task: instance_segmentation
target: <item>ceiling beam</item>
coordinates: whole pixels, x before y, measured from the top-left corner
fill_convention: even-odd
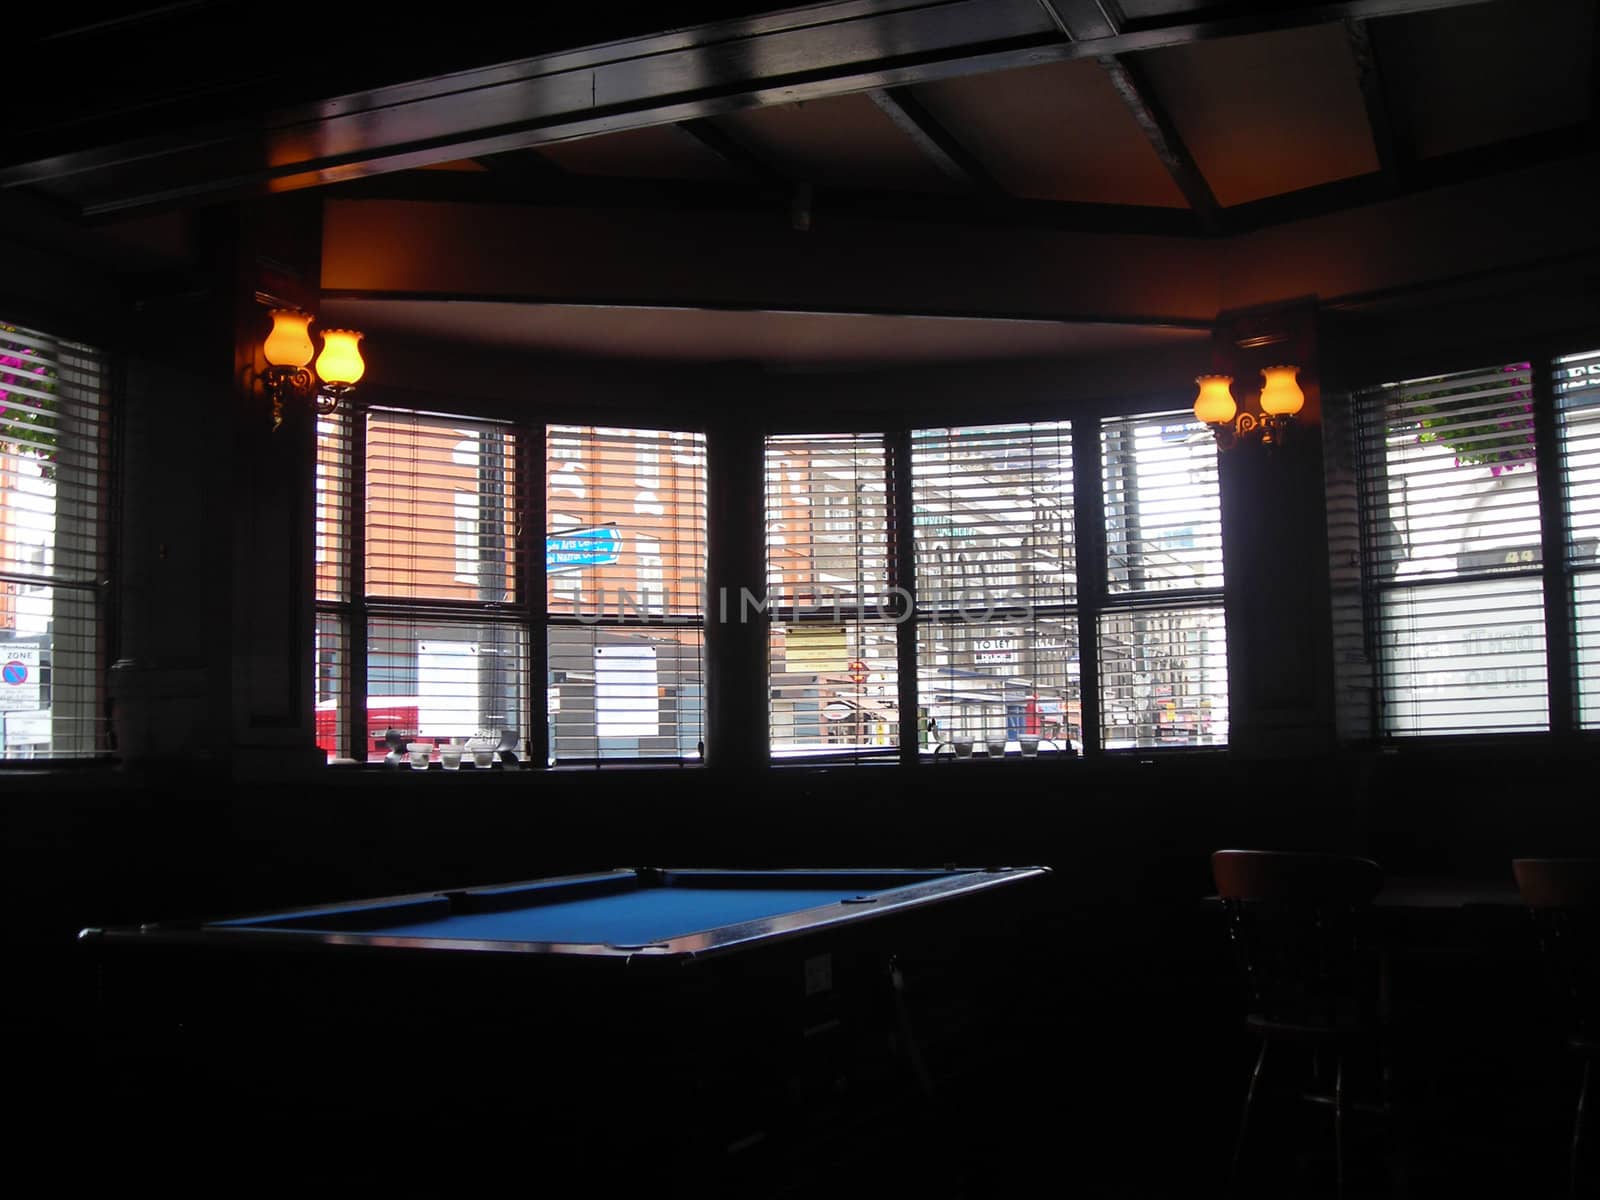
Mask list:
[[[1191,11],[1127,24],[1119,32],[1073,40],[1062,36],[1062,13],[1080,24],[1094,16],[1060,0],[1048,12],[1034,0],[841,0],[568,49],[355,91],[342,90],[338,73],[315,80],[325,98],[266,113],[242,111],[245,95],[272,94],[259,77],[250,79],[251,91],[212,93],[207,111],[235,115],[200,125],[178,125],[169,104],[132,112],[109,84],[99,113],[59,124],[19,128],[0,144],[0,187],[44,187],[93,218],[232,195],[310,187],[579,137],[708,117],[745,108],[863,92],[1080,57],[1102,58],[1220,37],[1448,7],[1488,0],[1368,0],[1229,8],[1226,16],[1204,21]],[[12,88],[28,87],[28,55]],[[137,46],[121,45],[122,61],[137,60]],[[289,70],[269,62],[261,70]]]
[[[788,206],[791,226],[797,230],[809,229],[815,193],[809,181],[794,179],[774,166],[739,139],[733,136],[710,119],[696,118],[676,123],[673,127],[713,154],[756,190],[764,198],[780,193]]]
[[[1039,0],[1039,4],[1064,35],[1075,41],[1112,37],[1122,32],[1124,21],[1114,0]]]
[[[1222,230],[1221,207],[1146,74],[1131,54],[1101,56],[1097,59],[1170,178],[1186,200],[1202,232],[1215,235]],[[1061,32],[1073,43],[1112,40],[1124,31],[1124,20],[1114,0],[1038,0]]]
[[[495,155],[481,156],[471,159],[491,173],[526,183],[545,183],[566,178],[568,173],[556,163],[532,148]]]
[[[944,175],[971,191],[991,195],[1003,195],[1004,191],[981,162],[966,149],[915,97],[909,88],[872,89],[867,95]]]
[[[568,174],[547,179],[519,177],[507,172],[425,172],[368,176],[330,189],[330,196],[468,203],[508,203],[612,209],[715,213],[770,210],[770,194],[760,189],[732,189],[710,181],[623,179]],[[1423,160],[1409,173],[1405,187],[1397,191],[1393,179],[1381,172],[1326,183],[1220,210],[1224,234],[1240,235],[1477,179],[1505,171],[1585,158],[1600,151],[1600,123],[1588,122]],[[1113,233],[1184,238],[1202,233],[1194,214],[1182,208],[1091,204],[972,195],[823,189],[816,198],[829,214],[873,221],[934,224],[975,229],[1015,228],[1080,233]]]
[[[1415,160],[1414,148],[1408,131],[1399,123],[1389,102],[1385,81],[1384,60],[1379,51],[1376,33],[1370,22],[1364,19],[1348,19],[1344,22],[1347,44],[1356,65],[1370,132],[1381,172],[1389,178],[1397,192],[1405,187]]]
[[[675,128],[713,154],[745,181],[769,190],[786,190],[791,187],[792,181],[746,145],[709,119],[696,118],[676,123]]]
[[[1137,62],[1129,56],[1107,56],[1098,60],[1171,178],[1185,198],[1204,232],[1214,234],[1222,229],[1221,208],[1208,183],[1160,101],[1150,81]]]

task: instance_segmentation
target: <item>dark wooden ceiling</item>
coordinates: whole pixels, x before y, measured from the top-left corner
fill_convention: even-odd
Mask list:
[[[1596,0],[1362,0],[1358,2],[1217,4],[1196,0],[855,0],[774,11],[749,3],[460,10],[455,21],[404,22],[392,8],[314,7],[277,26],[260,7],[222,0],[181,1],[130,13],[105,5],[30,6],[8,32],[7,136],[0,144],[0,185],[92,223],[245,194],[325,186],[339,193],[635,206],[782,206],[799,225],[833,209],[893,217],[1202,235],[1234,233],[1593,150],[1596,145]]]

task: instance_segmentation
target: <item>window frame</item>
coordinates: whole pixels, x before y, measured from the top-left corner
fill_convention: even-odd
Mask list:
[[[666,429],[652,423],[550,418],[540,423],[540,462],[584,462],[583,454],[555,453],[554,430],[571,431],[600,449],[622,432],[653,435],[635,444],[627,461],[613,459],[610,470],[593,471],[588,486],[631,487],[634,516],[678,519],[686,495],[679,488],[665,489],[663,479],[699,470],[701,487],[697,496],[691,487],[686,498],[705,524],[689,538],[691,549],[698,544],[701,559],[696,574],[671,574],[666,563],[667,527],[619,532],[621,555],[632,555],[638,575],[633,589],[614,588],[614,602],[608,606],[605,585],[600,583],[594,612],[585,613],[583,583],[574,587],[571,613],[552,610],[553,593],[543,554],[538,555],[536,575],[542,621],[533,635],[548,657],[554,630],[590,631],[594,713],[593,754],[559,756],[556,741],[584,738],[562,731],[550,702],[550,689],[566,681],[552,681],[555,670],[546,663],[544,689],[530,688],[532,716],[544,727],[544,765],[590,767],[613,764],[678,767],[703,761],[706,660],[705,556],[710,534],[705,437],[699,430]],[[658,703],[656,733],[630,727],[625,716],[601,717],[601,654],[608,648],[597,635],[627,636],[632,630],[687,632],[690,640],[672,639],[670,684],[662,681],[662,655],[652,653],[648,685],[622,667],[604,687],[635,689],[620,699],[642,699],[637,689],[654,687]],[[685,730],[675,718],[669,732],[661,730],[659,701],[670,699],[675,717],[684,712],[685,687],[694,689],[686,695],[699,702],[686,707],[700,717],[699,732],[689,753]],[[676,743],[678,754],[606,754],[606,738],[643,739]],[[542,473],[527,485],[541,500],[538,527],[541,539],[550,534],[550,475]],[[679,453],[676,434],[685,434],[700,455]],[[677,604],[686,590],[699,601],[692,610]],[[648,566],[660,588],[650,592],[643,576]],[[680,667],[688,656],[696,663],[691,679]],[[558,500],[567,507],[579,506],[581,498]],[[573,526],[580,530],[591,526],[586,519]]]
[[[1070,722],[1046,722],[1042,702],[1060,700],[1064,717],[1076,702],[1081,717],[1081,556],[1084,546],[1078,513],[1074,421],[1062,418],[1008,422],[954,423],[909,431],[914,582],[912,586],[919,723],[925,709],[935,721],[942,711],[950,725],[929,738],[923,757],[937,757],[949,746],[958,754],[987,753],[1002,734],[1008,750],[1014,740],[1020,754],[1024,737],[1034,738],[1031,754],[1055,755],[1072,749]],[[1012,473],[1020,460],[1026,467],[1030,488],[1051,473],[1040,457],[1060,468],[1064,452],[1066,478],[1050,503],[1040,506],[1033,492],[1026,508],[1048,512],[1043,521],[1010,522],[991,518],[1001,502],[1011,504],[1022,499],[995,489],[991,479]],[[1069,657],[1061,658],[1060,682],[1050,681],[1040,630],[1053,624],[1079,653],[1080,680],[1074,702]],[[1047,538],[1052,519],[1061,560],[1055,586],[1034,584],[1028,548]],[[973,658],[968,678],[1000,680],[997,698],[993,686],[958,695],[959,668],[953,660],[964,641]],[[994,648],[988,653],[1016,656],[986,664],[979,660],[985,629],[999,636],[1002,629],[1015,632],[1016,646]],[[969,587],[964,555],[990,555],[976,576],[984,586]],[[945,704],[921,691],[948,668]],[[923,652],[941,643],[952,662],[928,661]],[[1004,538],[1018,538],[1017,554],[1005,554]],[[971,524],[958,525],[952,517],[966,507]],[[979,670],[984,666],[1024,668],[1016,672]],[[980,610],[968,604],[975,590],[983,604]],[[998,451],[989,458],[971,455],[982,448]],[[988,583],[1001,582],[999,594],[989,592]],[[940,581],[932,590],[925,586],[930,576]],[[1027,686],[1014,693],[1012,680]],[[919,520],[924,515],[945,518],[937,521]]]
[[[361,767],[380,766],[372,756],[368,715],[373,695],[369,664],[371,631],[383,622],[449,622],[475,618],[509,630],[520,642],[523,708],[517,754],[524,766],[580,768],[599,764],[679,766],[699,758],[676,757],[567,758],[553,763],[552,716],[547,687],[550,631],[558,626],[595,625],[579,613],[557,614],[549,608],[549,578],[542,549],[547,536],[550,473],[547,460],[573,457],[551,447],[548,433],[556,427],[637,429],[659,435],[662,453],[671,445],[671,464],[653,452],[649,477],[659,481],[667,469],[684,469],[677,434],[697,439],[704,455],[704,433],[688,422],[669,430],[638,414],[596,422],[592,415],[539,411],[515,415],[468,403],[453,405],[434,398],[363,397],[320,419],[344,430],[343,452],[348,455],[344,507],[324,502],[323,453],[319,446],[316,476],[317,552],[337,545],[337,557],[325,566],[319,556],[313,605],[315,692],[319,702],[326,689],[345,698],[334,739],[343,752],[328,759]],[[471,601],[412,598],[367,590],[367,485],[369,417],[391,412],[401,419],[431,419],[500,426],[516,441],[514,460],[517,482],[509,494],[515,531],[513,598]],[[689,617],[656,611],[666,600],[665,593],[637,597],[638,613],[600,620],[599,628],[692,627],[701,630],[700,658],[703,665],[705,612]],[[457,573],[459,549],[452,534],[449,551],[440,559],[453,579]],[[342,516],[342,526],[323,531],[323,512]],[[702,664],[698,697],[703,715],[705,671]],[[336,667],[325,669],[322,660],[329,654],[340,656]]]
[[[1222,581],[1202,588],[1113,593],[1109,585],[1100,435],[1108,423],[1170,418],[1198,431],[1201,427],[1186,410],[1168,398],[1150,397],[1091,408],[1077,404],[1054,416],[1040,412],[994,419],[986,424],[1062,422],[1073,447],[1073,523],[1076,595],[1056,616],[1072,612],[1078,623],[1081,754],[1086,759],[1225,752],[1229,742],[1153,744],[1108,747],[1101,744],[1102,702],[1098,662],[1101,648],[1100,625],[1106,614],[1140,614],[1198,607],[1216,611],[1227,662],[1226,591]],[[921,666],[917,658],[917,638],[921,618],[912,524],[896,516],[913,510],[914,471],[911,446],[916,432],[966,424],[952,417],[940,426],[929,421],[884,423],[850,433],[881,438],[890,451],[885,460],[885,486],[890,499],[889,525],[896,545],[891,553],[890,582],[906,592],[905,610],[895,622],[899,647],[899,762],[931,760],[932,754],[919,753],[917,683]],[[848,753],[782,760],[782,765],[816,765],[838,761],[869,761],[869,756]],[[765,432],[763,447],[775,438],[807,436],[795,429]],[[847,431],[832,427],[815,430],[811,436],[844,435]],[[1218,476],[1218,538],[1221,530],[1221,487]],[[1218,571],[1225,572],[1225,556],[1219,544]],[[772,686],[768,656],[768,694]]]
[[[1229,650],[1226,597],[1226,548],[1222,542],[1222,495],[1220,455],[1213,432],[1194,417],[1192,409],[1162,407],[1100,415],[1079,460],[1082,470],[1093,464],[1097,492],[1089,501],[1095,516],[1094,541],[1091,547],[1093,584],[1083,608],[1080,644],[1092,647],[1095,667],[1094,711],[1092,724],[1087,704],[1089,693],[1085,684],[1084,738],[1094,737],[1096,749],[1111,754],[1183,753],[1228,748],[1231,734],[1231,692],[1224,689],[1220,715],[1213,701],[1208,733],[1200,734],[1201,718],[1196,719],[1196,741],[1160,742],[1160,715],[1147,724],[1155,731],[1150,742],[1109,748],[1100,743],[1109,728],[1101,708],[1105,697],[1106,639],[1103,631],[1107,618],[1125,617],[1134,622],[1152,619],[1180,619],[1184,613],[1212,612],[1221,631],[1224,686],[1228,683]],[[1179,587],[1112,588],[1111,540],[1107,529],[1104,439],[1109,425],[1123,425],[1131,429],[1141,422],[1184,427],[1187,436],[1204,444],[1209,440],[1213,478],[1217,489],[1215,582]],[[1201,741],[1219,726],[1226,731],[1220,741]],[[1197,712],[1210,699],[1203,690],[1197,701]]]
[[[899,591],[903,577],[896,534],[899,505],[897,480],[901,449],[891,432],[831,430],[817,433],[769,432],[762,436],[762,505],[763,587],[760,611],[766,630],[763,663],[768,704],[765,749],[770,762],[813,766],[830,763],[877,764],[900,761],[904,753],[907,722],[900,677],[902,628],[906,615]],[[849,681],[849,690],[823,706],[823,669],[817,669],[816,696],[777,694],[798,685],[776,682],[774,632],[782,626],[786,657],[791,633],[808,628],[841,629],[843,670],[832,669],[836,688]],[[867,644],[883,640],[886,633],[896,667],[893,696],[896,717],[891,742],[860,742],[870,727],[874,739],[887,722],[873,719],[885,711],[874,688]],[[814,713],[813,719],[802,723],[818,729],[818,749],[794,751],[776,745],[773,702],[781,700],[788,704],[790,738],[804,715]],[[810,569],[799,582],[808,590],[796,591],[781,577],[792,572],[773,563],[773,546],[788,545],[791,531],[803,537]],[[847,456],[851,490],[825,483],[819,491],[813,484],[829,466],[818,466],[810,457],[830,454]],[[816,566],[818,545],[831,548],[822,562],[829,566],[841,562],[838,538],[853,535],[856,551],[848,564],[854,577],[835,585],[826,566]],[[790,447],[809,456],[803,467],[807,492],[803,505],[794,505],[791,473],[775,447]],[[851,723],[859,740],[822,743],[833,703],[842,709],[834,724]],[[868,504],[861,463],[881,460],[883,474],[870,486],[882,505]],[[882,540],[880,550],[869,555],[861,533],[868,523]],[[874,564],[882,554],[881,592],[875,567],[863,568],[870,558]],[[775,501],[770,489],[776,472],[781,494]],[[774,528],[786,529],[781,544],[773,540]],[[747,617],[747,605],[739,598],[739,620]],[[795,702],[814,699],[814,710]]]
[[[504,628],[512,641],[521,640],[519,669],[528,681],[534,678],[529,663],[540,655],[531,636],[531,567],[526,545],[527,503],[517,498],[530,492],[527,437],[543,438],[543,425],[447,406],[430,400],[424,405],[362,399],[341,404],[335,413],[318,418],[317,438],[323,437],[324,421],[336,429],[343,422],[348,468],[343,527],[317,539],[341,545],[340,557],[330,570],[317,569],[319,583],[313,604],[316,635],[316,695],[322,695],[325,677],[332,675],[332,694],[346,697],[334,735],[343,755],[329,754],[329,762],[353,760],[357,766],[374,765],[368,701],[374,696],[370,664],[372,631],[387,622],[401,624],[451,623],[475,619],[487,627]],[[515,566],[513,598],[462,600],[403,596],[367,590],[367,506],[369,418],[388,412],[403,420],[417,419],[499,426],[515,439],[515,484],[511,493],[515,527],[523,532],[510,548]],[[536,749],[537,717],[543,706],[533,704],[535,690],[530,683],[524,686],[518,756],[528,761]],[[453,491],[449,552],[440,559],[450,579],[458,581],[459,551],[455,531]],[[329,640],[342,659],[329,673],[322,670],[323,644],[319,629],[325,625],[333,631]],[[322,454],[318,449],[316,510],[322,514]],[[319,582],[325,577],[341,595],[325,596]]]
[[[15,339],[7,344],[18,352],[15,368],[6,368],[11,391],[18,388],[22,356],[41,348],[40,364],[53,370],[51,400],[36,410],[53,414],[48,423],[31,422],[30,430],[44,430],[50,467],[39,467],[40,480],[49,480],[49,540],[14,544],[38,553],[0,562],[0,585],[14,617],[16,600],[49,595],[50,615],[38,637],[39,710],[50,714],[49,750],[11,757],[9,736],[0,748],[0,761],[8,768],[46,768],[68,762],[93,762],[130,748],[117,745],[107,711],[108,673],[112,650],[110,603],[120,507],[113,502],[118,481],[113,454],[113,423],[116,418],[115,359],[108,349],[61,331],[41,328],[8,312],[0,323]],[[9,475],[22,460],[22,454],[6,452],[0,470]],[[12,442],[3,434],[19,429],[12,421],[0,421],[0,442]],[[24,390],[11,404],[27,412],[31,396]],[[5,504],[0,504],[0,518],[10,527]],[[71,544],[71,553],[62,554],[63,541]],[[56,748],[62,740],[73,744],[67,749]]]
[[[1499,334],[1476,347],[1456,347],[1386,358],[1379,367],[1367,367],[1344,382],[1325,414],[1331,468],[1328,487],[1330,568],[1334,582],[1335,684],[1341,694],[1335,704],[1335,738],[1340,745],[1435,751],[1447,747],[1594,742],[1600,729],[1581,727],[1577,664],[1575,572],[1568,559],[1571,525],[1556,368],[1560,359],[1600,351],[1600,330],[1556,335]],[[1383,721],[1385,663],[1378,573],[1372,551],[1381,515],[1368,502],[1362,459],[1364,440],[1371,436],[1358,397],[1395,381],[1437,378],[1517,362],[1529,363],[1541,563],[1518,577],[1538,579],[1543,624],[1548,726],[1537,730],[1395,733]]]
[[[338,679],[350,701],[341,733],[345,746],[364,744],[368,687],[364,632],[375,618],[400,615],[413,606],[363,593],[366,419],[375,410],[504,423],[520,437],[517,524],[522,533],[518,602],[496,612],[525,632],[525,666],[530,682],[549,678],[549,632],[557,622],[545,605],[549,588],[543,555],[529,553],[530,532],[547,529],[547,510],[563,503],[548,494],[550,478],[563,455],[545,444],[552,426],[652,429],[662,435],[655,470],[663,472],[683,456],[682,437],[708,437],[704,420],[667,421],[647,411],[599,414],[558,408],[510,413],[501,405],[406,396],[395,398],[380,394],[363,397],[345,410],[351,423],[350,502],[344,548],[347,595],[335,601],[318,593],[314,606],[316,621],[337,623],[345,633]],[[987,418],[985,424],[1063,422],[1072,443],[1072,519],[1077,595],[1056,617],[1077,622],[1081,740],[1062,760],[1225,753],[1227,741],[1105,747],[1100,736],[1099,624],[1107,614],[1148,609],[1151,596],[1113,594],[1107,583],[1100,430],[1108,420],[1183,416],[1182,401],[1169,393],[1086,403],[1019,406]],[[891,584],[912,598],[895,602],[890,626],[897,658],[898,751],[885,755],[774,757],[769,744],[761,749],[762,759],[775,766],[814,767],[840,760],[887,763],[928,762],[918,748],[915,553],[911,527],[894,516],[911,508],[911,445],[914,430],[966,425],[954,411],[881,420],[780,423],[753,431],[761,455],[769,438],[857,434],[881,438],[885,449],[884,497],[889,515],[887,559]],[[596,766],[597,760],[551,762],[551,713],[546,690],[531,682],[526,689],[525,764],[544,768]],[[674,770],[696,758],[616,758],[603,763]],[[715,511],[708,511],[703,536],[708,546],[726,534]],[[1168,590],[1153,597],[1158,608],[1190,601],[1189,593]],[[761,663],[741,663],[736,670],[757,672],[770,684],[770,645]],[[1223,612],[1224,589],[1219,585],[1197,599]],[[715,494],[718,463],[708,456],[705,465],[708,494]],[[702,681],[719,674],[702,641]],[[710,604],[694,621],[704,631],[712,613]],[[769,605],[761,618],[769,624],[783,615]],[[645,624],[661,625],[661,615],[641,613]],[[763,551],[760,584],[769,583]],[[451,605],[452,616],[468,611]]]

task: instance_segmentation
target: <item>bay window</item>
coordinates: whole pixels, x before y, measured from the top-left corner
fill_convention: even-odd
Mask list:
[[[1376,738],[1547,733],[1600,727],[1600,428],[1600,351],[1538,355],[1358,389],[1330,423],[1330,435],[1353,467],[1354,505],[1334,472],[1330,503],[1341,676],[1346,702],[1340,708],[1341,731],[1346,737]],[[1353,564],[1341,569],[1339,548]]]
[[[399,741],[511,746],[550,765],[698,761],[705,755],[706,620],[762,625],[766,661],[732,664],[731,671],[765,673],[767,750],[773,761],[893,763],[921,757],[977,759],[1226,744],[1228,703],[1216,451],[1208,429],[1179,414],[772,435],[762,439],[764,581],[707,597],[707,533],[739,538],[745,513],[707,513],[707,441],[700,432],[491,419],[373,407],[323,418],[318,432],[316,655],[318,742],[335,758],[377,761]]]
[[[104,587],[108,568],[106,367],[102,356],[92,348],[22,326],[0,323],[0,755],[7,759],[82,757],[107,749],[107,728],[100,684],[105,672]]]

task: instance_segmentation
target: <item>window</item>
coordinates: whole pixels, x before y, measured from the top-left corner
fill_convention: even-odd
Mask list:
[[[765,591],[718,597],[719,619],[765,624],[769,751],[775,760],[881,762],[951,752],[988,756],[1227,743],[1227,684],[1216,450],[1210,430],[1179,413],[1080,421],[1046,421],[766,437],[764,445]],[[318,742],[333,756],[376,761],[388,751],[384,740],[509,739],[553,764],[697,760],[704,752],[707,495],[706,438],[695,432],[519,422],[375,408],[323,418],[318,441],[316,653]],[[543,562],[528,547],[543,525]]]
[[[101,584],[107,571],[107,422],[103,359],[91,348],[14,325],[0,323],[0,740],[0,755],[8,759],[88,756],[106,748],[106,728],[99,684],[105,670]]]
[[[546,595],[550,744],[554,762],[623,759],[696,759],[702,752],[704,689],[703,661],[706,504],[704,435],[632,429],[550,425],[548,432]]]
[[[1330,513],[1342,690],[1341,733],[1352,738],[1535,733],[1600,726],[1600,644],[1597,640],[1600,524],[1600,394],[1596,385],[1600,351],[1500,363],[1359,390],[1333,427],[1349,463],[1330,472]]]
[[[1081,715],[1072,444],[1069,424],[1052,423],[914,430],[911,442],[917,631],[919,727],[932,730],[927,742],[936,752],[941,743],[985,750],[991,742],[1013,748],[1058,747],[1081,738]]]
[[[1575,681],[1580,729],[1600,729],[1600,350],[1559,358],[1556,375],[1560,436],[1568,524],[1566,540],[1566,564],[1573,587]]]
[[[765,474],[768,591],[755,602],[769,617],[769,729],[773,758],[843,755],[852,758],[894,758],[900,730],[896,605],[890,513],[891,485],[887,444],[881,433],[768,437]]]
[[[987,756],[1087,744],[1112,749],[1227,744],[1228,706],[1219,488],[1214,435],[1186,414],[1157,413],[1101,420],[1086,447],[1078,444],[1067,421],[929,428],[904,432],[768,437],[766,463],[770,732],[773,757],[896,758],[902,734],[916,737],[919,753]],[[899,569],[895,497],[909,498],[913,571]],[[915,714],[902,713],[901,655],[915,656]],[[1085,491],[1104,515],[1104,541],[1078,515]],[[1094,656],[1095,696],[1083,695],[1084,654]],[[1100,470],[1081,480],[1082,460],[1098,451]],[[1085,563],[1094,563],[1091,589],[1080,586]],[[902,451],[909,483],[896,481]],[[1084,739],[1084,720],[1096,721],[1093,739]]]
[[[317,741],[331,756],[382,760],[391,729],[407,741],[465,741],[476,747],[511,746],[525,755],[543,741],[549,762],[699,757],[703,733],[703,590],[706,517],[704,435],[631,429],[511,423],[439,414],[374,409],[322,418],[317,439]],[[541,511],[546,527],[543,565],[531,561],[525,541]],[[542,505],[526,477],[544,450]],[[546,668],[542,702],[530,671],[540,657]],[[534,720],[543,718],[542,738],[534,738]]]
[[[319,744],[332,755],[379,760],[387,753],[386,735],[392,730],[406,741],[472,741],[476,744],[526,743],[527,715],[527,624],[520,610],[519,553],[515,532],[521,487],[517,459],[521,433],[505,424],[417,413],[375,410],[324,417],[319,421],[317,531],[317,731]],[[365,696],[363,708],[351,715],[349,697]],[[350,646],[365,645],[360,661],[351,661]]]
[[[353,420],[347,408],[318,418],[315,513],[315,721],[317,742],[331,757],[351,758],[348,696],[352,695],[354,667],[349,656],[354,608],[351,597],[355,579],[353,548],[354,505]]]
[[[1228,739],[1227,647],[1224,617],[1220,495],[1215,440],[1209,428],[1185,413],[1126,416],[1103,421],[1099,432],[1106,555],[1103,592],[1097,624],[1101,743],[1108,748],[1224,744]]]

